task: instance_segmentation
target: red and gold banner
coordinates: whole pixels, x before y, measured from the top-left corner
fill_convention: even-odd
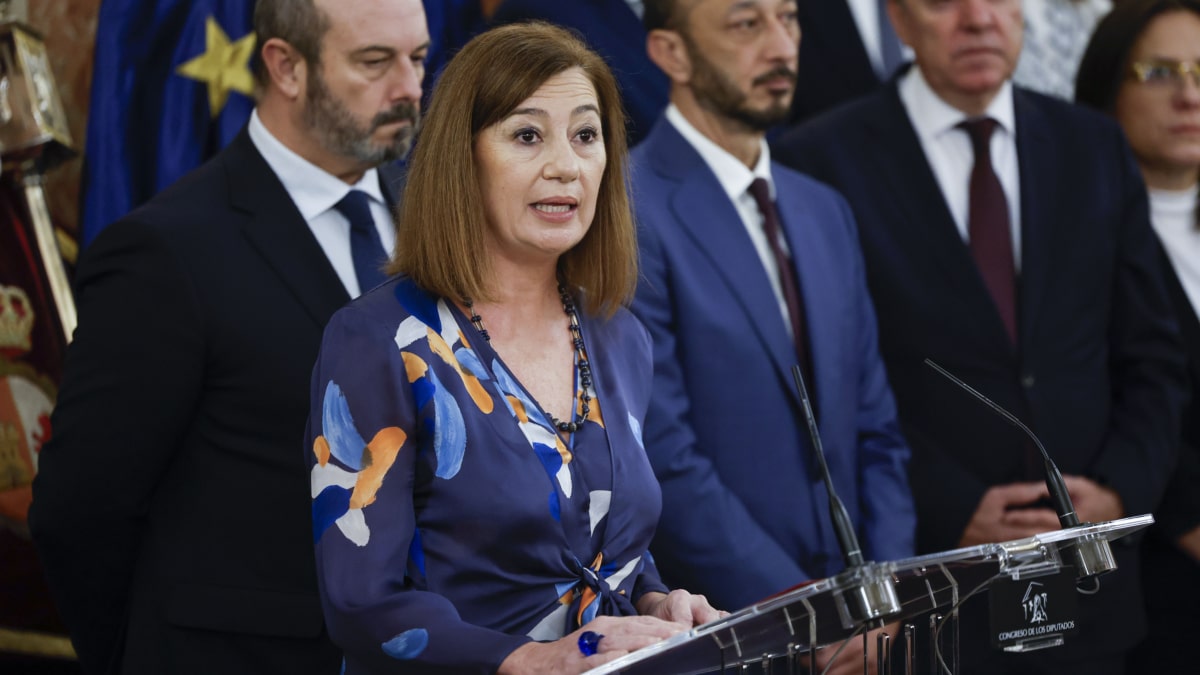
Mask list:
[[[61,380],[65,348],[74,325],[74,309],[60,251],[42,192],[42,173],[69,152],[69,137],[63,131],[61,110],[39,36],[18,24],[0,24],[0,237],[0,599],[0,672],[45,673],[72,672],[74,655],[62,623],[58,618],[29,531],[27,519],[40,450],[52,435],[50,416]]]

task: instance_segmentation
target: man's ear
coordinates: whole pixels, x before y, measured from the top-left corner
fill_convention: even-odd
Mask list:
[[[646,47],[648,56],[670,79],[675,84],[685,84],[691,80],[692,68],[686,47],[682,37],[677,31],[661,29],[654,29],[648,34]]]
[[[261,47],[261,56],[263,64],[274,87],[290,99],[295,99],[303,94],[304,85],[307,81],[306,74],[307,63],[294,47],[280,38],[271,38]]]

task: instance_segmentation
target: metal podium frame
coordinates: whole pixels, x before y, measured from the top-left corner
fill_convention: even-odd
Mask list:
[[[956,609],[965,600],[1001,578],[1018,579],[1052,574],[1074,563],[1072,549],[1082,549],[1095,542],[1112,542],[1151,525],[1155,521],[1149,514],[1096,524],[1087,524],[1003,543],[987,544],[890,562],[870,563],[829,578],[810,582],[591,670],[586,675],[626,674],[633,675],[697,675],[709,673],[809,673],[800,663],[811,650],[862,637],[864,631],[891,622],[931,617],[942,637],[928,646],[944,664],[944,671],[955,672],[951,664],[957,664]],[[851,621],[847,607],[860,593],[890,579],[901,610],[867,623]],[[900,636],[910,671],[917,646],[910,631]],[[904,664],[889,670],[902,674]],[[945,610],[946,623],[937,610]]]

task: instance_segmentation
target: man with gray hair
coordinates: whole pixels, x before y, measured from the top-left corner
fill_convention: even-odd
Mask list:
[[[1150,512],[1163,494],[1178,437],[1186,371],[1159,266],[1159,248],[1150,226],[1146,190],[1124,136],[1114,120],[1011,84],[1022,45],[1023,23],[1021,0],[888,0],[888,10],[899,36],[916,52],[915,64],[886,88],[798,127],[771,147],[782,162],[831,184],[846,196],[856,216],[869,285],[878,311],[881,348],[913,457],[910,475],[917,507],[917,548],[922,553],[1024,538],[1061,527],[1045,486],[1045,463],[1028,437],[924,364],[927,358],[937,362],[1028,424],[1038,435],[1063,473],[1079,520],[1097,523]],[[1146,632],[1146,621],[1139,588],[1137,550],[1126,541],[1113,546],[1120,570],[1104,577],[1098,594],[1079,598],[1079,635],[1068,635],[1062,648],[1019,654],[991,650],[986,595],[963,601],[962,614],[963,672],[978,674],[1082,673],[1119,675],[1124,669],[1124,653]]]
[[[325,322],[339,306],[383,280],[380,268],[396,240],[391,214],[399,178],[381,165],[406,153],[417,124],[428,32],[420,0],[260,0],[254,15],[260,50],[256,73],[261,94],[247,129],[215,158],[104,231],[84,254],[76,279],[80,321],[67,357],[52,439],[41,453],[30,523],[58,604],[86,673],[337,673],[341,657],[326,635],[316,586],[307,478],[301,447],[308,406],[309,378]]]

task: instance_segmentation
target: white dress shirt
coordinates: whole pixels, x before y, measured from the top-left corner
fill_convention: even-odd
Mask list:
[[[967,115],[946,103],[930,88],[918,67],[912,67],[899,82],[899,95],[938,183],[951,215],[964,242],[968,241],[970,175],[974,165],[974,152],[968,132],[956,125],[968,119]],[[1021,225],[1019,168],[1016,146],[1015,116],[1011,83],[1006,82],[987,108],[986,115],[999,122],[991,138],[990,151],[993,168],[1004,190],[1009,209],[1014,260],[1018,273],[1021,265]]]
[[[733,204],[766,272],[789,334],[791,333],[791,325],[786,302],[779,277],[779,269],[763,228],[764,219],[753,196],[748,191],[755,178],[766,180],[773,202],[776,194],[771,174],[769,149],[765,139],[760,142],[759,158],[753,170],[748,169],[741,161],[706,137],[687,120],[673,103],[666,108],[666,118],[693,148],[697,151],[713,173]],[[784,251],[789,251],[786,239],[781,237],[780,245]]]
[[[255,109],[251,114],[248,130],[251,141],[277,176],[312,232],[352,299],[361,294],[352,258],[350,244],[350,224],[347,218],[333,207],[352,189],[362,190],[368,195],[371,210],[384,250],[390,254],[394,250],[396,237],[393,216],[382,193],[377,169],[369,169],[355,185],[350,185],[301,157],[273,136],[262,123]]]
[[[1160,238],[1174,269],[1195,313],[1200,317],[1200,226],[1197,209],[1200,204],[1200,184],[1188,190],[1178,191],[1150,190],[1151,219],[1154,228]]]

